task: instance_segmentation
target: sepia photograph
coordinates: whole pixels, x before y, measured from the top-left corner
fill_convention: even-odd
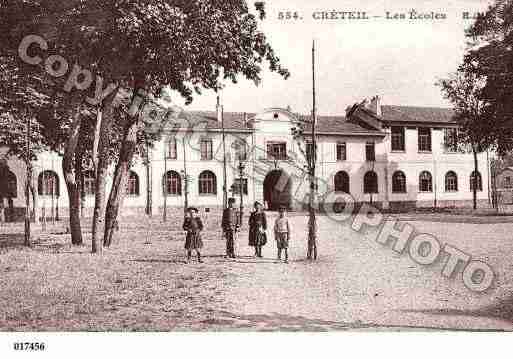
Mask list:
[[[466,343],[475,343],[474,334],[509,339],[513,323],[513,0],[271,0],[4,0],[0,2],[0,284],[0,356],[8,358],[30,353],[54,358],[91,353],[120,353],[116,347],[123,346],[126,357],[156,354],[165,342],[185,346],[173,355],[200,357],[220,353],[243,357],[263,355],[328,356],[328,348],[348,341],[346,354],[384,355],[378,343],[391,343],[410,334],[416,351],[444,335],[467,334]],[[467,345],[470,354],[492,355],[487,345]],[[446,346],[463,356],[456,342]]]

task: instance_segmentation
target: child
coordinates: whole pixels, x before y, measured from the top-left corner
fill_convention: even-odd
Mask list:
[[[187,259],[186,263],[190,263],[191,255],[192,250],[195,250],[197,254],[198,262],[201,263],[203,262],[201,258],[200,250],[203,246],[201,235],[201,231],[203,230],[203,225],[201,220],[198,215],[198,209],[193,207],[187,209],[187,214],[184,220],[183,229],[187,232],[186,235],[185,248],[187,252]]]
[[[274,228],[276,243],[277,241],[278,255],[278,260],[281,260],[281,256],[282,248],[285,252],[285,263],[288,263],[288,247],[290,235],[290,229],[288,220],[285,215],[286,213],[286,209],[283,205],[279,209],[279,215],[275,222]]]

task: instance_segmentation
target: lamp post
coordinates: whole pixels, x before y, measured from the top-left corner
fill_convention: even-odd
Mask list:
[[[188,176],[185,170],[182,170],[180,171],[183,183],[184,201],[184,212],[187,212],[188,204]]]
[[[239,184],[240,204],[240,214],[239,212],[240,220],[240,226],[242,226],[243,214],[243,178],[245,167],[244,163],[240,160],[238,168],[239,172]]]

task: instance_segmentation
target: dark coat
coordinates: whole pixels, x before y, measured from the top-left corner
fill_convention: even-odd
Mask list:
[[[238,213],[236,209],[234,208],[226,208],[223,212],[221,227],[222,226],[224,232],[235,232],[240,226],[240,221]]]
[[[203,230],[203,226],[202,222],[200,218],[192,218],[186,217],[183,224],[183,229],[187,232],[186,235],[185,248],[189,250],[194,249],[199,249],[203,247],[203,244],[201,236],[201,231]]]
[[[255,211],[251,213],[249,220],[249,246],[254,246],[258,245],[262,246],[266,244],[267,240],[266,234],[259,231],[259,227],[265,231],[267,230],[267,222],[265,213],[263,212],[259,213]]]

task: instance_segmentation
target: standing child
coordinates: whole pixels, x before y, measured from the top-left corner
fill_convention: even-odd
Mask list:
[[[286,209],[283,205],[279,209],[279,215],[275,222],[274,228],[276,243],[277,241],[278,255],[278,260],[281,260],[281,253],[283,249],[285,252],[285,263],[288,263],[288,249],[290,234],[290,228],[288,220],[286,216]]]
[[[201,231],[203,230],[203,223],[199,217],[197,208],[192,207],[187,209],[187,214],[184,220],[183,229],[187,232],[186,235],[185,247],[187,254],[187,262],[188,264],[191,258],[191,254],[192,250],[195,250],[197,254],[198,262],[202,263],[201,255],[200,250],[203,246],[201,235]]]

